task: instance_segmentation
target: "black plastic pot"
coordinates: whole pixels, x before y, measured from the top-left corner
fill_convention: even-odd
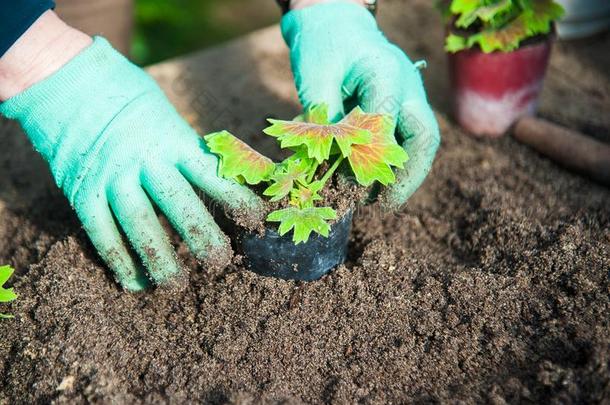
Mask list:
[[[313,232],[307,242],[295,245],[292,239],[292,231],[282,237],[273,229],[267,228],[264,236],[245,232],[237,238],[238,250],[244,255],[246,263],[250,270],[261,275],[285,279],[312,281],[320,278],[345,261],[347,254],[347,247],[352,221],[353,212],[350,210],[338,221],[331,225],[331,230],[327,238]]]

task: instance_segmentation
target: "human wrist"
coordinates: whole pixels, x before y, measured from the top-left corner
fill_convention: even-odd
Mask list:
[[[94,42],[52,75],[0,104],[0,115],[18,121],[35,148],[50,165],[55,180],[72,203],[79,182],[70,175],[74,166],[83,166],[82,158],[104,143],[99,141],[110,123],[124,122],[125,118],[138,128],[132,111],[154,110],[155,106],[167,104],[167,100],[155,81],[141,69],[131,63],[102,37],[95,37]]]
[[[84,49],[92,43],[92,39],[85,34],[67,25],[52,11],[46,11],[34,23],[7,51],[0,59],[0,101],[4,101],[22,92],[35,84],[52,75]]]
[[[317,4],[326,3],[337,0],[290,0],[290,10],[296,10],[306,8]],[[362,6],[366,6],[364,0],[343,0],[350,2],[358,4]]]

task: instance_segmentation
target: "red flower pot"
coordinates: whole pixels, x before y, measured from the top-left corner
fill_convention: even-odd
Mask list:
[[[449,55],[449,62],[453,99],[453,107],[455,119],[465,129],[475,135],[480,136],[498,137],[505,133],[514,121],[521,116],[534,114],[549,59],[551,47],[551,37],[547,36],[544,40],[523,46],[514,51],[486,53],[477,48],[457,52]]]

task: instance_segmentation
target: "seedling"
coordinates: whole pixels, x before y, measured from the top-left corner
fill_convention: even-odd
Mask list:
[[[12,288],[3,288],[4,284],[6,283],[13,273],[14,269],[8,265],[3,265],[5,266],[0,266],[0,303],[13,301],[17,298],[17,294],[14,293]],[[12,318],[15,316],[0,313],[0,318]]]
[[[528,38],[543,34],[548,34],[552,28],[552,22],[558,20],[564,13],[563,8],[553,0],[446,0],[439,3],[449,23],[450,30],[446,38],[445,49],[449,52],[457,52],[478,45],[484,53],[496,51],[508,52],[518,48],[521,42]]]
[[[292,155],[277,164],[257,152],[245,143],[226,131],[210,134],[204,137],[209,149],[220,158],[219,175],[243,184],[253,185],[266,184],[263,194],[275,202],[286,199],[288,207],[271,212],[266,219],[270,222],[279,222],[279,234],[284,235],[293,229],[293,240],[295,244],[307,241],[313,231],[327,238],[330,230],[329,221],[336,219],[338,213],[331,207],[317,206],[323,199],[320,193],[341,165],[348,163],[358,184],[366,188],[377,181],[385,186],[396,181],[392,167],[402,168],[408,157],[404,149],[397,144],[394,135],[394,124],[390,116],[382,114],[366,114],[358,106],[337,124],[331,124],[328,118],[328,109],[325,104],[312,108],[294,121],[268,120],[272,125],[264,130],[266,134],[276,138],[281,148],[292,150]]]

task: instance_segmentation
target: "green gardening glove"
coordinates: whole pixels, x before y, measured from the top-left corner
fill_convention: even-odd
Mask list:
[[[153,203],[164,213],[199,260],[210,259],[219,264],[226,264],[231,254],[227,239],[215,223],[191,185],[195,185],[212,198],[231,209],[247,208],[250,212],[261,210],[259,199],[247,188],[217,176],[217,158],[208,152],[199,136],[177,113],[153,79],[114,50],[105,39],[97,37],[91,45],[53,75],[0,105],[0,113],[10,118],[18,119],[36,149],[48,162],[57,185],[61,187],[75,210],[92,242],[104,260],[115,273],[120,284],[130,290],[141,290],[151,282],[161,284],[180,272],[180,265],[153,208]],[[147,271],[131,256],[119,230],[119,225]]]
[[[281,25],[283,35],[290,49],[291,62],[299,97],[305,108],[324,103],[328,104],[330,116],[336,121],[344,115],[344,106],[351,104],[360,105],[366,112],[391,114],[397,125],[398,140],[410,156],[404,170],[397,172],[397,183],[385,190],[381,201],[389,208],[398,208],[417,190],[429,172],[440,141],[439,129],[433,112],[429,105],[418,69],[399,48],[388,41],[379,29],[373,16],[364,7],[348,1],[332,1],[289,12],[283,17]]]

